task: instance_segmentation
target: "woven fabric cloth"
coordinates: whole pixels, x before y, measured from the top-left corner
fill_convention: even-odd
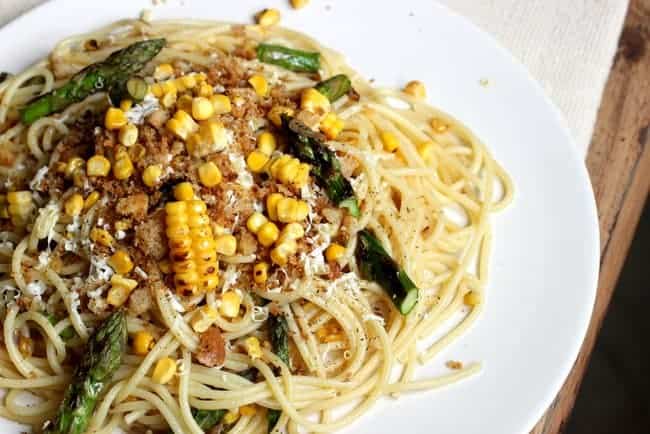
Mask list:
[[[443,4],[465,16],[492,35],[513,53],[542,85],[563,114],[581,152],[586,155],[604,86],[609,73],[628,4],[626,0],[438,0]],[[0,26],[32,7],[45,0],[0,0]]]

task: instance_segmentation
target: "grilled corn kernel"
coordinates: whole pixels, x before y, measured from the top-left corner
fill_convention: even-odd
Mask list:
[[[144,356],[148,354],[155,344],[155,341],[153,336],[150,332],[146,331],[139,331],[134,335],[133,340],[133,350],[136,355]]]
[[[115,162],[113,166],[113,174],[116,179],[120,180],[124,180],[129,178],[133,174],[134,170],[134,166],[128,153],[124,151],[116,153],[116,158]]]
[[[292,184],[299,188],[307,184],[309,177],[310,170],[311,168],[309,164],[305,163],[301,163],[298,169],[298,171],[292,182]]]
[[[473,307],[479,305],[481,302],[481,294],[475,291],[470,291],[464,295],[464,303],[469,306]]]
[[[231,101],[229,97],[225,95],[219,94],[217,95],[212,95],[209,99],[213,106],[215,114],[223,114],[230,113],[232,109]]]
[[[288,107],[282,106],[273,106],[267,115],[268,119],[277,127],[282,127],[282,115],[294,116],[295,112],[294,110]]]
[[[212,96],[214,93],[214,89],[207,83],[204,82],[199,85],[197,93],[200,97],[208,98]]]
[[[406,94],[413,96],[418,99],[426,99],[426,89],[423,83],[419,81],[411,81],[406,84],[403,90]]]
[[[280,14],[279,10],[272,8],[267,8],[258,13],[257,18],[257,22],[260,26],[267,27],[275,25],[280,21]]]
[[[122,111],[127,112],[131,109],[133,105],[133,101],[130,99],[125,99],[120,102],[120,108]]]
[[[116,273],[124,275],[129,273],[134,267],[134,265],[127,251],[123,250],[118,250],[109,258],[108,263],[115,271]]]
[[[126,278],[118,274],[114,274],[110,280],[111,285],[115,287],[122,287],[127,288],[130,292],[137,287],[138,283],[137,281],[132,279]]]
[[[215,322],[218,317],[218,313],[216,309],[210,306],[204,306],[196,311],[191,320],[190,324],[193,330],[198,333],[203,333]]]
[[[297,245],[296,241],[292,240],[286,240],[281,243],[275,246],[271,251],[270,255],[272,262],[280,266],[283,266],[287,264],[289,256],[294,254],[297,250]]]
[[[86,164],[86,172],[88,176],[107,176],[109,173],[111,168],[111,164],[109,160],[105,157],[101,155],[95,155],[89,159]]]
[[[167,120],[166,126],[170,131],[183,140],[187,140],[189,135],[195,133],[199,130],[199,126],[188,113],[182,110],[178,110],[171,119]]]
[[[219,307],[220,312],[222,316],[230,318],[234,318],[238,316],[242,299],[238,292],[232,291],[228,291],[222,295],[221,300]]]
[[[174,187],[174,196],[176,200],[183,201],[188,201],[194,199],[194,191],[191,182],[181,182]]]
[[[267,213],[270,219],[277,221],[278,218],[277,213],[277,203],[285,197],[279,193],[272,193],[267,197],[266,201]]]
[[[250,77],[248,81],[255,91],[257,95],[264,97],[268,94],[269,90],[269,86],[267,81],[265,77],[257,74]]]
[[[258,173],[263,171],[265,167],[269,160],[269,156],[266,154],[258,150],[254,150],[248,155],[247,160],[247,165],[250,171],[254,173]]]
[[[119,142],[126,147],[130,147],[134,145],[137,141],[139,132],[137,126],[129,123],[120,128],[119,135]]]
[[[258,229],[257,236],[258,240],[263,246],[267,247],[271,245],[278,239],[279,235],[279,230],[277,226],[272,222],[266,222]]]
[[[202,184],[206,187],[213,187],[219,184],[222,179],[222,175],[220,170],[216,164],[212,162],[204,162],[198,169],[199,178]]]
[[[254,212],[247,220],[247,227],[252,233],[256,234],[263,225],[268,222],[268,219],[262,214],[258,212]]]
[[[69,197],[66,201],[64,205],[65,212],[67,215],[72,217],[77,216],[80,214],[83,208],[84,202],[83,198],[81,194],[75,193]]]
[[[105,125],[106,129],[113,130],[117,130],[121,128],[126,125],[128,121],[125,112],[118,108],[110,107],[107,111],[105,115]]]
[[[298,240],[304,236],[304,230],[301,224],[297,223],[298,222],[288,223],[281,231],[278,241],[278,245],[286,240]]]
[[[233,410],[230,410],[224,415],[223,420],[224,424],[228,425],[232,425],[233,424],[238,420],[240,416],[238,408]]]
[[[96,204],[100,197],[100,193],[96,191],[94,191],[89,194],[86,198],[83,205],[83,209],[86,210],[90,209],[92,206]]]
[[[269,156],[274,152],[277,147],[277,142],[275,137],[272,133],[268,132],[264,132],[258,136],[257,141],[258,150],[264,154]]]
[[[291,4],[294,9],[299,9],[304,7],[309,4],[309,0],[291,0]]]
[[[396,136],[392,132],[388,131],[383,131],[380,135],[384,150],[388,152],[395,152],[399,146],[399,142]]]
[[[142,174],[142,179],[143,183],[149,187],[155,187],[158,183],[162,175],[162,165],[150,165],[145,168]]]
[[[214,107],[208,99],[204,97],[197,97],[192,100],[192,116],[197,120],[205,120],[211,117],[214,113]]]
[[[327,248],[325,252],[325,257],[328,262],[335,262],[339,260],[344,255],[346,250],[345,247],[335,243],[331,243]]]
[[[273,178],[278,178],[280,168],[294,159],[294,158],[289,155],[285,154],[277,158],[272,161],[269,167],[269,172]]]
[[[264,283],[267,281],[268,275],[269,264],[265,262],[260,262],[255,265],[253,269],[253,278],[256,283]]]
[[[160,81],[169,79],[174,73],[174,69],[172,65],[168,63],[164,63],[157,66],[154,71],[154,79]]]
[[[177,367],[176,361],[173,359],[168,357],[164,357],[166,358],[159,359],[156,364],[154,370],[152,374],[152,380],[159,384],[166,384],[173,378],[176,373]]]
[[[252,359],[256,359],[262,357],[262,352],[259,340],[256,337],[252,336],[245,339],[245,346],[248,354]]]
[[[301,109],[306,110],[319,115],[323,115],[330,111],[331,104],[328,98],[324,95],[314,88],[308,88],[302,91],[301,98]]]
[[[103,246],[107,247],[111,247],[114,243],[114,239],[111,234],[104,229],[100,228],[93,228],[90,232],[90,239],[94,242]]]
[[[251,417],[255,415],[256,413],[256,409],[254,405],[247,405],[240,407],[239,411],[242,416],[247,416]]]
[[[237,240],[233,235],[229,234],[225,234],[220,236],[215,239],[216,245],[216,252],[225,256],[231,256],[235,254],[237,246]]]
[[[431,126],[434,131],[438,133],[442,133],[446,132],[448,128],[448,124],[447,124],[442,120],[437,118],[433,118],[430,123]]]
[[[328,139],[332,140],[336,139],[343,129],[344,127],[344,122],[334,113],[330,111],[320,123],[320,129],[325,135]]]

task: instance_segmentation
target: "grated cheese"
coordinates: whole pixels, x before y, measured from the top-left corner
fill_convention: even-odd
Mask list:
[[[91,255],[90,260],[90,267],[88,281],[93,282],[104,282],[109,280],[114,273],[113,269],[108,265],[106,258],[95,255]]]
[[[30,190],[37,191],[41,191],[40,189],[40,185],[49,170],[49,166],[44,166],[38,170],[35,175],[33,179],[29,184]]]
[[[129,122],[137,125],[142,124],[147,116],[160,108],[160,106],[157,98],[149,94],[145,96],[142,102],[134,105],[131,109],[126,112],[126,116]]]
[[[47,287],[46,287],[45,283],[39,280],[35,280],[27,284],[25,290],[27,294],[33,297],[42,295],[45,291]]]
[[[246,163],[242,155],[232,152],[227,155],[232,166],[234,171],[237,172],[237,182],[245,189],[250,189],[253,185],[253,176],[248,170]]]

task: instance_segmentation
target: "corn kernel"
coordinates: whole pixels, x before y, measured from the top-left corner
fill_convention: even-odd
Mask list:
[[[331,243],[327,248],[325,252],[325,256],[328,262],[335,262],[342,258],[346,251],[345,247],[335,243]]]
[[[292,184],[299,188],[303,186],[308,183],[310,170],[311,169],[310,165],[306,163],[301,163],[299,166],[298,171],[292,182]]]
[[[172,65],[168,63],[163,63],[165,64],[160,64],[155,68],[154,73],[154,79],[160,81],[170,79],[174,73],[174,70]]]
[[[192,102],[192,116],[197,120],[205,120],[211,117],[214,113],[214,107],[208,99],[204,97],[195,97]]]
[[[94,191],[88,195],[85,200],[83,205],[83,209],[86,210],[90,209],[92,206],[96,204],[100,197],[100,193],[96,191]]]
[[[276,245],[271,251],[270,255],[272,262],[280,266],[283,266],[287,264],[289,256],[294,254],[297,250],[297,245],[296,241],[292,240],[285,240],[280,244]]]
[[[108,304],[118,307],[124,304],[130,295],[130,294],[137,285],[137,281],[130,279],[123,278],[122,276],[116,275],[111,276],[111,288],[109,291],[106,299]]]
[[[89,236],[92,241],[105,247],[110,247],[114,244],[114,239],[111,234],[104,229],[100,228],[93,228],[90,232]]]
[[[118,137],[120,143],[126,147],[133,146],[137,141],[139,132],[137,126],[129,123],[125,125],[120,129]]]
[[[194,199],[194,191],[191,182],[181,182],[174,187],[174,196],[176,200],[183,201],[188,201]]]
[[[423,83],[419,81],[411,81],[406,84],[403,91],[407,94],[412,96],[418,99],[426,99],[426,89]]]
[[[269,160],[269,156],[266,154],[258,150],[255,150],[250,153],[247,158],[247,165],[250,171],[254,173],[258,173],[263,171],[265,167]]]
[[[118,274],[115,274],[111,277],[110,282],[113,287],[123,287],[130,291],[131,291],[137,287],[138,283],[137,281],[132,279],[126,278]]]
[[[152,380],[159,384],[166,384],[173,378],[176,373],[177,367],[176,361],[168,356],[157,361],[154,370],[152,374]]]
[[[285,154],[277,158],[272,161],[269,167],[269,172],[273,178],[278,178],[280,168],[294,159],[294,158],[289,155]]]
[[[272,133],[268,132],[264,132],[258,136],[257,141],[258,150],[264,154],[269,156],[274,152],[277,147],[277,142],[275,137]]]
[[[266,222],[258,229],[257,236],[258,240],[263,246],[267,247],[271,245],[278,239],[279,235],[279,230],[277,226],[272,222]]]
[[[294,9],[299,9],[304,7],[309,4],[309,0],[291,0],[291,4]]]
[[[113,167],[113,174],[115,178],[119,180],[123,180],[127,179],[132,175],[134,171],[134,167],[130,157],[126,152],[122,151],[117,153],[115,163]]]
[[[106,129],[113,130],[117,130],[121,128],[126,125],[128,121],[125,112],[118,108],[110,107],[107,111],[105,115],[105,125]]]
[[[95,155],[87,161],[86,168],[86,172],[88,176],[107,176],[111,168],[111,164],[109,160],[105,157],[101,155]]]
[[[189,95],[185,94],[177,98],[176,105],[177,110],[182,110],[187,113],[191,113],[192,111],[193,98]]]
[[[108,263],[115,271],[116,273],[124,275],[129,273],[134,267],[134,265],[127,251],[123,250],[118,250],[109,258]]]
[[[383,131],[380,135],[384,150],[388,152],[395,152],[399,146],[399,142],[396,136],[392,132],[388,131]]]
[[[179,88],[175,80],[169,80],[161,83],[160,84],[162,90],[162,94],[175,93],[179,93],[177,92],[184,90]]]
[[[285,223],[289,223],[297,220],[297,201],[292,198],[282,198],[277,204],[277,218],[279,222]]]
[[[65,166],[64,171],[66,178],[71,179],[78,170],[82,170],[85,162],[82,158],[78,157],[72,157]]]
[[[215,322],[218,317],[218,313],[216,309],[210,306],[204,306],[196,311],[191,320],[190,324],[193,330],[198,333],[203,333]]]
[[[267,197],[266,201],[267,213],[270,219],[277,221],[278,218],[277,213],[277,205],[280,200],[285,196],[279,193],[272,193]]]
[[[169,109],[171,108],[177,103],[178,95],[177,91],[173,90],[175,91],[166,92],[160,100],[161,105],[166,108]]]
[[[212,87],[207,83],[201,83],[198,88],[197,95],[201,97],[207,98],[211,97],[214,93],[214,91]]]
[[[238,316],[242,299],[238,292],[232,291],[228,291],[222,295],[221,300],[219,307],[220,312],[222,316],[230,318],[234,318]]]
[[[434,158],[434,146],[433,142],[427,141],[429,142],[425,142],[418,146],[418,152],[421,157],[424,161],[426,163],[430,163]]]
[[[240,407],[239,411],[242,416],[246,416],[251,417],[255,415],[256,414],[256,410],[255,406],[251,405],[246,405],[241,407]]]
[[[252,336],[245,339],[245,346],[248,354],[252,359],[256,359],[262,357],[262,352],[259,340],[256,337]]]
[[[210,225],[214,236],[222,235],[222,234],[226,233],[226,228],[223,226],[215,222],[211,222],[211,225]]]
[[[202,121],[198,133],[190,136],[186,144],[188,152],[193,156],[202,157],[212,153],[219,152],[225,149],[230,142],[228,132],[222,123],[217,121]]]
[[[237,240],[233,235],[229,234],[225,234],[220,236],[215,239],[216,245],[216,252],[225,256],[231,256],[235,254],[237,246]]]
[[[225,95],[219,94],[217,95],[212,95],[209,99],[212,104],[214,109],[214,113],[219,115],[222,114],[230,113],[232,109],[231,101],[229,97]]]
[[[159,83],[155,83],[150,86],[150,90],[153,95],[157,98],[161,98],[162,97],[164,92],[163,91],[162,85]]]
[[[265,283],[268,277],[269,264],[265,262],[260,262],[255,265],[253,269],[253,278],[256,283]]]
[[[321,122],[320,129],[325,135],[328,139],[332,140],[336,139],[343,129],[344,127],[344,122],[334,113],[330,111]]]
[[[257,22],[260,26],[267,27],[275,25],[280,21],[280,14],[279,10],[272,8],[267,8],[260,12],[257,16]]]
[[[193,89],[197,84],[197,77],[193,74],[189,74],[181,77],[177,81],[177,85],[179,84],[186,89]]]
[[[202,184],[206,187],[213,187],[219,184],[222,179],[222,175],[220,170],[217,165],[213,162],[204,162],[198,169],[199,178]]]
[[[308,203],[304,201],[300,200],[298,200],[296,206],[295,222],[296,221],[302,221],[304,220],[308,217],[310,210]]]
[[[437,118],[433,118],[430,123],[433,130],[438,133],[445,133],[448,129],[449,126],[442,120]]]
[[[256,234],[263,225],[268,222],[268,219],[262,214],[258,212],[254,212],[247,220],[247,227],[252,233]]]
[[[469,306],[473,307],[479,305],[481,302],[481,294],[475,291],[470,291],[464,295],[464,303]]]
[[[145,185],[149,187],[155,187],[158,183],[162,175],[162,166],[158,164],[156,165],[150,165],[145,168],[142,174],[142,180]]]
[[[148,354],[155,344],[155,341],[153,336],[150,332],[146,331],[139,331],[134,335],[133,340],[133,350],[136,355],[144,356]]]
[[[167,120],[166,126],[170,131],[183,140],[187,140],[189,135],[195,133],[199,130],[199,126],[188,113],[182,110],[178,110],[171,119]]]
[[[170,261],[165,259],[166,260],[161,260],[158,264],[160,271],[164,274],[170,274],[172,271],[172,266]]]
[[[294,116],[295,112],[294,110],[288,107],[282,106],[273,106],[267,115],[268,119],[278,128],[282,126],[282,115],[287,115],[291,117]]]
[[[258,96],[266,97],[269,91],[269,86],[267,81],[265,77],[257,74],[250,77],[248,81],[255,91]]]
[[[125,99],[120,102],[120,108],[122,111],[127,112],[131,109],[133,105],[133,101],[130,99]]]
[[[240,416],[238,408],[233,410],[230,410],[224,415],[223,420],[224,424],[228,425],[232,425],[233,424],[238,420]]]
[[[301,224],[296,222],[287,224],[281,231],[278,241],[278,245],[286,240],[298,240],[304,236],[304,230]]]
[[[69,197],[66,201],[64,206],[66,214],[72,217],[77,216],[82,212],[84,202],[83,198],[81,194],[75,193]]]
[[[277,172],[277,178],[284,184],[289,184],[293,182],[298,173],[300,165],[300,160],[293,158],[285,164],[281,166]]]
[[[328,98],[324,95],[314,88],[308,88],[302,91],[301,98],[301,109],[306,110],[319,115],[323,115],[330,111],[331,104]]]

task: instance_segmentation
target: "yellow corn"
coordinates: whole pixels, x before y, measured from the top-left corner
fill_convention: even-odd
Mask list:
[[[155,344],[155,341],[153,336],[150,332],[146,331],[139,331],[134,335],[133,340],[133,350],[136,355],[144,356],[148,354]]]
[[[283,114],[290,116],[294,116],[295,112],[294,110],[288,107],[282,106],[273,106],[267,115],[268,119],[277,127],[282,127],[282,120],[281,118]]]
[[[279,181],[286,185],[291,184],[294,180],[298,173],[300,165],[300,161],[296,158],[293,158],[280,167],[277,172],[277,177]]]
[[[105,115],[105,125],[106,129],[113,130],[118,130],[128,123],[127,118],[125,112],[118,108],[111,107],[107,111]]]
[[[198,133],[192,134],[186,144],[188,152],[193,156],[202,157],[212,153],[221,151],[227,147],[229,143],[229,134],[227,130],[220,121],[201,121]]]
[[[327,248],[325,252],[325,256],[328,262],[335,262],[342,258],[346,251],[345,247],[335,243],[331,243]]]
[[[160,164],[147,166],[144,170],[142,174],[142,180],[145,185],[149,187],[155,187],[159,181],[162,175],[162,166]]]
[[[277,142],[275,137],[272,133],[268,132],[264,132],[258,136],[257,141],[258,150],[264,154],[269,156],[274,152],[277,147]]]
[[[268,277],[269,264],[265,262],[260,262],[255,265],[253,269],[253,278],[256,283],[265,283]]]
[[[154,79],[159,81],[168,79],[174,74],[174,70],[172,65],[168,63],[163,63],[165,64],[160,64],[155,68],[154,73]]]
[[[297,205],[298,201],[292,198],[283,198],[278,202],[277,207],[277,213],[278,221],[284,223],[288,223],[298,221],[297,218],[298,214]]]
[[[305,163],[300,163],[296,176],[292,179],[292,184],[298,188],[299,188],[307,184],[309,177],[310,170],[311,168],[309,164]]]
[[[190,324],[193,330],[198,333],[203,333],[215,322],[218,317],[218,313],[216,309],[210,306],[206,305],[196,311],[191,320]]]
[[[304,7],[309,4],[309,0],[291,0],[291,4],[294,9],[299,9]]]
[[[7,213],[11,218],[13,224],[17,226],[24,226],[28,221],[31,214],[34,209],[34,206],[32,200],[32,195],[30,191],[19,191],[17,192],[13,192],[7,193],[7,203],[8,201]]]
[[[252,233],[256,234],[263,225],[268,222],[268,219],[262,214],[258,212],[254,212],[247,220],[247,227]]]
[[[72,217],[77,216],[80,214],[83,208],[84,200],[81,194],[75,193],[69,197],[66,201],[64,205],[65,212],[67,215]]]
[[[129,273],[134,267],[133,261],[127,251],[123,250],[118,250],[109,258],[108,263],[115,271],[116,273],[124,275]]]
[[[219,236],[215,239],[216,249],[217,253],[221,254],[225,256],[231,256],[235,254],[237,246],[237,240],[233,235],[229,234],[224,234]]]
[[[302,221],[306,219],[308,217],[310,210],[308,203],[304,201],[300,200],[297,201],[296,210],[296,216],[295,214],[296,221]]]
[[[226,231],[225,227],[215,222],[211,222],[210,226],[212,230],[214,236],[218,236],[223,234],[227,232]]]
[[[277,243],[280,244],[286,240],[298,240],[304,236],[304,230],[301,224],[296,222],[287,224],[281,231]]]
[[[209,99],[213,106],[215,114],[225,114],[231,112],[232,108],[231,101],[229,97],[225,95],[219,94],[217,95],[212,95]]]
[[[185,94],[179,97],[178,96],[176,103],[176,107],[178,110],[182,110],[187,113],[191,113],[192,111],[193,98],[189,95]]]
[[[121,127],[119,134],[119,142],[123,145],[127,147],[133,146],[137,141],[139,132],[137,126],[129,123]]]
[[[197,84],[197,76],[194,74],[189,74],[184,76],[183,76],[176,80],[175,82],[179,90],[193,89]]]
[[[271,251],[270,255],[272,262],[280,266],[283,266],[287,264],[289,256],[294,254],[297,250],[297,245],[296,241],[292,240],[286,240],[281,243],[276,245]]]
[[[86,210],[90,209],[92,206],[96,204],[100,197],[100,193],[96,191],[94,191],[88,195],[85,200],[83,205],[83,209]]]
[[[176,200],[183,201],[188,201],[194,198],[194,191],[191,182],[181,182],[174,187],[174,196]]]
[[[167,120],[166,126],[171,132],[183,140],[187,140],[189,135],[195,133],[199,130],[199,126],[192,118],[188,113],[182,110],[178,110],[171,119]]]
[[[262,352],[259,340],[256,337],[252,336],[245,339],[245,345],[248,355],[253,359],[262,358]]]
[[[213,162],[204,162],[198,169],[199,178],[202,184],[206,187],[213,187],[219,184],[222,179],[222,175],[220,170],[217,165]]]
[[[257,95],[264,97],[268,95],[269,89],[269,85],[265,77],[257,74],[250,77],[248,81],[255,91]]]
[[[334,113],[330,111],[320,123],[320,129],[325,135],[328,139],[332,140],[336,139],[343,129],[344,127],[344,122]]]
[[[221,300],[219,307],[220,312],[222,316],[230,318],[234,318],[238,316],[242,299],[238,292],[232,291],[228,291],[222,295]]]
[[[255,415],[256,413],[256,409],[254,405],[247,405],[240,407],[240,409],[239,410],[242,416],[247,416],[251,417]]]
[[[429,142],[425,142],[418,146],[418,152],[421,157],[425,163],[430,163],[434,158],[434,146],[433,142],[427,141]]]
[[[209,84],[204,82],[199,85],[197,93],[200,97],[208,98],[212,96],[214,92],[213,88]]]
[[[69,160],[67,164],[65,164],[64,171],[66,178],[71,179],[76,172],[83,169],[85,162],[82,158],[78,157],[74,157]]]
[[[302,91],[301,98],[301,109],[306,110],[319,115],[323,115],[330,111],[331,104],[328,98],[324,95],[314,88],[308,88]]]
[[[125,112],[129,111],[131,109],[133,105],[133,101],[130,99],[125,99],[120,102],[120,109]]]
[[[18,348],[22,356],[26,358],[30,357],[33,353],[33,342],[31,338],[20,334],[18,338]]]
[[[272,177],[276,179],[278,178],[280,168],[294,159],[294,158],[289,155],[284,154],[277,158],[272,161],[269,167],[269,172]]]
[[[251,172],[256,173],[262,172],[269,160],[269,156],[266,154],[258,150],[254,150],[248,155],[247,160],[247,165]]]
[[[399,146],[399,142],[396,136],[392,132],[388,131],[383,131],[380,135],[384,150],[388,152],[395,152]]]
[[[192,116],[197,120],[205,120],[211,117],[214,113],[214,107],[208,99],[204,97],[195,97],[192,102]]]
[[[127,179],[132,175],[134,171],[134,167],[130,157],[128,153],[124,151],[118,151],[116,155],[115,163],[113,167],[113,174],[115,178],[119,180],[123,180]]]
[[[149,88],[150,92],[157,98],[161,98],[163,95],[163,91],[162,84],[160,83],[153,83]]]
[[[278,218],[277,213],[277,205],[279,201],[283,199],[283,195],[279,193],[272,193],[267,197],[266,201],[267,213],[270,219],[277,221]]]
[[[177,367],[176,361],[173,359],[168,357],[164,357],[166,358],[159,359],[156,364],[154,370],[152,374],[152,380],[159,384],[166,384],[173,378],[176,373]]]
[[[238,420],[240,416],[238,408],[233,410],[230,410],[224,415],[223,420],[224,424],[228,425],[232,425],[233,424]]]
[[[93,228],[90,232],[89,236],[92,241],[105,247],[110,247],[114,244],[114,239],[111,234],[104,229],[100,228]]]
[[[257,22],[260,26],[267,27],[275,25],[280,21],[280,14],[279,10],[272,8],[267,8],[260,12],[257,16]]]
[[[117,274],[116,274],[111,277],[111,288],[108,293],[107,298],[108,304],[118,307],[124,304],[133,290],[137,287],[137,281],[125,278]]]
[[[166,92],[160,100],[161,105],[166,108],[169,109],[173,107],[177,102],[178,96],[177,91],[173,90],[175,91]]]
[[[430,123],[433,130],[438,133],[442,133],[446,132],[448,128],[448,124],[446,123],[442,120],[437,118],[433,118]]]
[[[111,168],[111,164],[109,160],[105,157],[101,155],[95,155],[87,161],[86,168],[86,172],[88,176],[107,176]]]
[[[172,93],[176,93],[183,90],[182,87],[180,90],[178,86],[177,87],[177,82],[174,80],[167,80],[167,81],[160,83],[161,92],[164,96],[164,94]]]
[[[403,91],[407,94],[412,96],[418,99],[426,99],[426,89],[423,83],[419,81],[411,81],[406,84]]]
[[[278,239],[279,235],[279,230],[277,226],[272,222],[265,222],[259,229],[257,233],[258,242],[264,246],[267,247],[271,245]]]
[[[470,291],[464,295],[464,303],[469,306],[473,307],[479,305],[481,302],[481,294],[475,291]]]

